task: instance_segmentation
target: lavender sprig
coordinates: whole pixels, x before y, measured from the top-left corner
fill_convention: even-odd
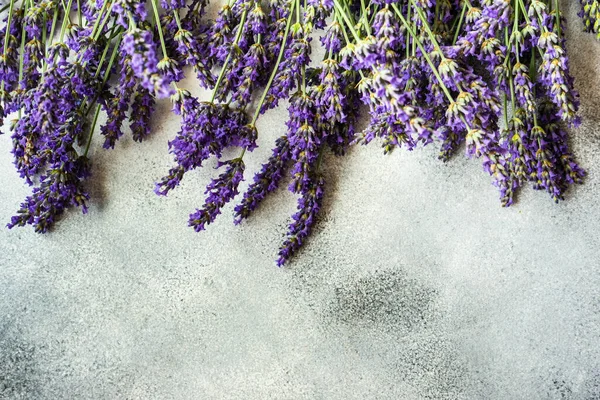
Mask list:
[[[221,213],[221,208],[238,194],[238,185],[243,179],[244,163],[240,158],[220,163],[218,167],[226,166],[226,170],[216,179],[211,182],[206,189],[207,197],[203,207],[190,215],[189,220],[189,225],[194,228],[197,232],[205,229],[205,225],[212,223],[215,219],[217,215]]]

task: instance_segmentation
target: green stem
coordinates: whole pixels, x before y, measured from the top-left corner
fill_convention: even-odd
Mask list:
[[[318,157],[316,163],[316,171],[318,172],[320,171],[326,146],[321,146]]]
[[[508,53],[506,57],[505,63],[507,67],[507,79],[509,80],[509,84],[511,97],[511,102],[512,112],[514,113],[516,109],[515,95],[514,88],[513,75],[512,68],[512,64],[510,61],[510,53]],[[505,27],[505,40],[508,40],[508,27]]]
[[[423,27],[428,34],[433,45],[435,49],[440,55],[441,59],[446,59],[434,34],[430,28],[429,24],[422,11],[418,6],[415,6],[415,11],[422,23]],[[414,6],[413,0],[410,0],[410,4]],[[393,7],[397,10],[397,7]]]
[[[58,18],[58,7],[55,7],[53,15],[53,19],[51,29],[49,36],[47,40],[46,53],[47,55],[47,51],[52,44],[54,36],[56,26]]]
[[[232,57],[232,52],[231,49],[225,61],[217,79],[210,102],[214,103],[216,97],[217,91],[223,79],[228,65]],[[243,13],[238,27],[238,31],[234,40],[233,46],[236,46],[240,39],[243,31],[243,29],[248,11],[247,7]],[[288,18],[289,21],[291,21],[291,16],[294,12],[290,9],[290,15]],[[294,1],[292,4],[292,8],[295,3]]]
[[[173,10],[173,14],[179,30],[182,30],[182,26],[178,10]]]
[[[302,90],[304,94],[306,90],[306,76],[305,65],[302,65],[301,70],[301,78],[300,83]],[[303,32],[305,28],[305,26],[301,23],[300,16],[300,8],[301,10],[300,4],[300,0],[296,0],[296,8],[297,22],[301,24]]]
[[[513,33],[519,31],[519,17],[520,13],[519,11],[519,7],[515,7],[514,13],[516,14],[514,16]],[[518,41],[515,41],[515,52],[517,59],[518,60],[519,60],[519,56]],[[507,57],[508,57],[510,53],[507,53]]]
[[[527,23],[530,24],[531,22],[523,0],[516,0],[518,3],[518,5],[516,6],[520,7]]]
[[[361,11],[362,9],[360,21],[361,20],[362,21],[362,25],[366,28],[367,34],[369,37],[372,33],[371,29],[370,24],[367,20],[368,13],[366,9],[365,2],[364,0],[361,0]]]
[[[19,54],[19,75],[17,84],[20,88],[23,77],[24,57],[24,49],[26,37],[27,33],[25,28],[27,24],[23,23],[21,34],[21,40]],[[28,3],[26,0],[23,4],[23,13],[25,16],[28,7]],[[21,109],[19,106],[18,113],[18,118],[21,119]],[[2,82],[2,86],[4,85],[4,82]],[[2,92],[4,88],[2,87]]]
[[[10,0],[9,8],[9,12],[7,21],[7,25],[6,27],[4,40],[3,57],[6,58],[6,53],[8,46],[9,42],[11,25],[13,16],[13,11],[15,0]],[[5,83],[3,80],[0,86],[0,91],[2,94],[2,99],[0,100],[4,100],[4,89]]]
[[[561,19],[561,15],[560,9],[559,0],[555,0],[555,8],[557,31],[559,38],[562,37]]]
[[[94,37],[96,35],[96,31],[106,9],[109,3],[108,1],[105,1],[102,6],[94,23],[90,36]]]
[[[6,51],[8,47],[9,38],[13,15],[13,11],[15,0],[10,0],[9,9],[9,11],[5,33],[4,42],[4,46],[3,53],[5,57],[6,55]]]
[[[453,45],[455,45],[457,41],[460,29],[462,28],[462,24],[466,13],[467,5],[466,1],[463,5],[462,11],[460,17],[458,21],[458,26],[457,26],[453,40]]]
[[[102,85],[104,85],[108,80],[112,66],[118,53],[119,46],[122,38],[122,36],[120,36],[116,43],[110,58],[108,66],[103,79]],[[93,135],[95,127],[101,107],[98,103],[95,113],[88,140],[83,156],[86,157],[88,153]],[[86,116],[88,114],[91,108],[91,104],[89,109],[85,113]],[[93,104],[95,100],[93,100],[92,103]],[[101,67],[99,65],[98,69]],[[108,49],[108,43],[107,46]]]
[[[357,25],[355,21],[354,22],[354,17],[351,11],[349,6],[348,1],[343,1],[342,5],[341,3],[344,12],[345,12],[347,16],[350,20],[352,26],[355,27]]]
[[[455,102],[449,90],[444,83],[439,72],[437,68],[429,56],[429,55],[417,36],[395,4],[392,4],[392,6],[396,11],[398,16],[413,39],[413,42],[418,46],[427,62],[428,63],[446,96],[451,103]]]
[[[119,50],[119,46],[122,39],[122,34],[117,40],[110,58],[109,63],[105,72],[103,79],[103,85],[107,82],[110,75],[111,70],[112,66],[113,65]]]
[[[401,21],[405,26],[410,35],[413,37],[413,41],[418,47],[421,51],[423,55],[430,67],[440,86],[444,92],[451,104],[456,103],[454,99],[449,90],[444,83],[438,70],[434,63],[432,61],[427,52],[414,31],[410,26],[402,14],[397,7],[397,5],[392,3],[392,7],[394,8],[398,15]],[[460,118],[465,125],[468,130],[472,129],[468,123],[465,119],[463,115],[461,115]],[[463,91],[459,89],[462,94]],[[420,10],[414,10],[417,12]],[[426,25],[425,21],[423,25]],[[443,57],[443,54],[440,55]]]
[[[250,124],[252,126],[254,126],[260,114],[260,111],[263,105],[273,81],[278,71],[278,68],[283,58],[283,55],[285,51],[285,47],[291,25],[292,18],[294,14],[294,8],[297,2],[293,1],[288,16],[285,30],[277,60],[264,90],[258,104]],[[243,157],[247,149],[244,147],[238,158],[240,161]]]
[[[347,44],[351,44],[351,41],[346,30],[345,24],[342,19],[341,19],[337,8],[334,8],[334,13],[339,24],[341,26],[344,38]],[[363,73],[359,68],[358,72],[363,79],[365,78]]]
[[[507,130],[509,126],[508,111],[507,101],[507,97],[506,93],[504,93],[503,98],[503,107],[505,123]]]
[[[105,47],[105,48],[101,56],[97,69],[95,73],[95,77],[99,77],[98,76],[101,70],[101,67],[104,61],[109,49],[110,45],[110,40]],[[110,32],[110,36],[112,36],[114,31],[117,26],[118,25],[113,25],[113,26]]]
[[[342,20],[338,11],[337,8],[334,8],[334,12],[337,20],[339,24],[342,29],[342,32],[345,40],[348,45],[349,43],[350,45],[351,41],[347,32],[345,24],[343,20]]]
[[[151,0],[152,7],[154,12],[155,21],[157,28],[163,52],[163,57],[167,58],[167,51],[163,35],[162,27],[161,24],[158,9],[156,4],[156,0]]]
[[[52,43],[55,29],[58,17],[58,9],[57,6],[54,10],[53,19],[50,34],[48,39],[46,36],[46,17],[44,13],[44,27],[42,33],[42,39],[44,43],[44,57],[42,61],[42,75],[41,79],[43,80],[47,67],[47,60],[48,50]]]
[[[68,24],[66,25],[70,25],[71,24],[70,13],[70,9],[71,5],[70,4],[68,5],[65,4],[64,0],[61,0],[61,4],[63,8],[65,14],[64,17],[68,20]]]
[[[369,26],[373,24],[374,21],[378,11],[379,11],[379,6],[375,4],[374,9],[368,22],[369,24]]]
[[[64,35],[67,26],[70,21],[69,16],[69,12],[71,8],[72,2],[72,0],[69,0],[67,7],[65,11],[65,15],[63,19],[63,23],[61,27],[61,31],[59,37],[59,43],[63,42]]]
[[[20,55],[19,60],[19,74],[18,83],[20,84],[21,81],[23,77],[24,51],[24,49],[27,33],[25,28],[27,24],[23,23],[21,34],[21,39],[19,55]],[[24,2],[23,7],[23,11],[24,15],[26,14],[28,6],[28,2]]]
[[[110,59],[108,68],[105,72],[103,79],[102,86],[106,83],[110,75],[110,71],[114,62],[117,52],[117,50],[122,39],[122,35],[117,41],[114,48],[113,47],[113,52]],[[99,74],[109,48],[110,48],[110,40],[104,49],[102,57],[98,65],[95,75],[96,78]],[[83,115],[87,116],[90,112],[92,108],[98,97],[97,93],[94,98],[89,102],[90,104],[88,108]],[[123,29],[121,26],[115,36],[121,33]],[[113,30],[115,27],[113,25]]]
[[[511,98],[511,105],[513,112],[514,113],[516,109],[516,106],[514,84],[513,79],[510,79],[509,82]]]
[[[251,125],[254,125],[260,114],[260,111],[275,77],[278,71],[279,64],[281,63],[284,54],[291,23],[293,12],[294,3],[292,3],[292,8],[290,11],[287,21],[283,38],[279,53],[274,67],[264,90],[258,104],[252,119]]]
[[[411,53],[412,57],[416,57],[416,48],[417,48],[416,44],[414,40],[412,40],[412,46]],[[413,21],[412,20],[413,27],[416,27],[416,23]]]
[[[129,30],[136,29],[137,27],[137,25],[135,21],[131,12],[128,12],[128,14]]]
[[[44,55],[46,52],[46,47],[47,49],[46,43],[47,39],[46,35],[47,29],[47,14],[45,13],[43,13],[43,17],[42,26],[45,28],[42,28],[42,45],[44,48]]]
[[[101,109],[101,105],[99,104],[98,104],[95,112],[89,136],[83,155],[83,157],[87,157],[90,147],[93,136],[94,131],[99,115]]]
[[[533,82],[535,82],[537,77],[536,76],[537,72],[535,66],[535,55],[532,51],[531,55],[529,68],[529,72],[530,80]]]
[[[410,56],[410,35],[406,35],[406,58],[409,58]],[[409,6],[408,8],[407,15],[407,20],[410,21],[411,21],[412,15],[412,7]]]
[[[536,8],[536,12],[538,16],[539,27],[540,25],[541,29],[542,27],[544,32],[548,32],[547,27],[543,24],[543,20],[542,16]],[[524,3],[523,5],[523,0],[519,0],[522,7],[523,13],[526,17],[528,21],[527,12],[526,14]],[[544,56],[544,52],[537,46],[536,47],[539,53],[542,58]]]
[[[335,6],[346,23],[352,34],[357,42],[360,41],[360,36],[354,28],[353,24],[344,10],[344,8],[340,5],[339,0],[334,0],[334,4]]]
[[[106,14],[102,20],[101,24],[95,28],[97,28],[97,30],[92,36],[92,38],[96,41],[98,40],[101,35],[105,25],[111,17],[112,15],[111,16],[112,5],[111,7]]]

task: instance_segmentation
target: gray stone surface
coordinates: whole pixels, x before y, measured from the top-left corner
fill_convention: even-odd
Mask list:
[[[569,192],[567,201],[556,206],[546,194],[525,189],[514,208],[501,209],[496,191],[477,161],[458,156],[446,165],[437,161],[435,148],[383,156],[376,145],[354,148],[346,158],[326,158],[327,190],[324,209],[313,236],[300,254],[287,268],[278,269],[273,262],[295,204],[294,196],[281,189],[241,228],[231,225],[231,205],[208,231],[198,234],[186,227],[187,214],[202,203],[202,188],[215,173],[211,167],[192,173],[169,198],[159,198],[152,193],[153,182],[166,172],[171,160],[165,143],[177,130],[177,120],[167,114],[167,104],[156,112],[154,136],[141,146],[124,137],[114,152],[93,148],[94,173],[90,214],[69,213],[51,234],[39,236],[30,229],[0,230],[0,399],[299,399],[600,399],[600,241],[599,237],[600,115],[600,42],[581,32],[581,23],[575,17],[577,2],[570,4],[570,54],[582,101],[583,127],[572,131],[573,147],[581,164],[590,172],[585,184]],[[12,168],[9,136],[0,136],[0,221],[7,221],[28,191]],[[270,112],[261,122],[261,147],[248,156],[248,176],[268,156],[270,143],[284,130],[285,109]]]

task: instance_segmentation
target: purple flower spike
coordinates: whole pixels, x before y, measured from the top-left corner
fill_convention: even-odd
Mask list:
[[[140,89],[137,93],[133,101],[131,109],[132,109],[130,120],[131,124],[130,126],[132,133],[133,140],[139,142],[143,141],[150,133],[150,123],[151,115],[154,111],[155,99],[146,89]]]
[[[174,92],[169,83],[175,78],[169,74],[161,74],[159,68],[159,64],[156,49],[156,44],[150,31],[135,28],[125,33],[121,47],[123,57],[127,56],[131,57],[131,67],[136,77],[140,79],[141,86],[154,93],[160,98],[170,97]],[[168,64],[165,68],[172,65]]]
[[[226,170],[208,185],[205,193],[208,195],[202,208],[190,215],[189,224],[194,230],[198,232],[205,229],[205,225],[211,224],[221,212],[221,208],[231,200],[238,194],[238,185],[243,180],[244,164],[241,159],[236,159],[223,162],[219,162],[217,169],[226,166]]]
[[[266,196],[270,192],[274,191],[278,186],[288,162],[291,158],[289,142],[285,135],[276,140],[276,145],[268,162],[262,165],[261,171],[254,176],[254,181],[245,193],[243,199],[240,204],[235,207],[235,216],[234,223],[239,224],[244,219],[248,218],[250,214],[254,211]]]
[[[47,232],[61,214],[69,207],[82,207],[83,214],[87,212],[87,201],[89,197],[82,184],[82,180],[89,176],[89,167],[86,159],[81,157],[73,161],[62,165],[56,165],[40,178],[40,186],[35,188],[32,195],[28,197],[7,226],[11,228],[28,224],[33,226],[36,232],[41,233]]]
[[[292,257],[302,245],[310,233],[312,227],[316,221],[316,216],[320,210],[323,196],[324,179],[321,177],[315,177],[310,183],[302,194],[298,201],[298,211],[293,217],[293,221],[289,226],[288,236],[280,249],[276,265],[281,266]]]
[[[172,98],[175,112],[180,113],[182,118],[181,129],[173,140],[169,144],[170,151],[174,156],[177,165],[170,170],[169,174],[157,183],[155,193],[165,195],[177,186],[187,171],[200,167],[206,159],[212,156],[220,158],[222,151],[229,146],[238,146],[252,150],[255,146],[257,134],[256,128],[247,124],[248,120],[247,115],[242,111],[231,108],[223,104],[217,104],[206,102],[200,102],[187,91],[179,89]]]

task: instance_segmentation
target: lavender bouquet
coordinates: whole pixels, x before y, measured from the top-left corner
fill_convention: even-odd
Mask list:
[[[558,0],[303,0],[228,0],[213,21],[207,18],[207,0],[152,0],[148,3],[134,0],[11,0],[0,8],[5,14],[0,32],[3,45],[0,61],[0,118],[9,120],[15,165],[21,177],[34,189],[7,226],[32,225],[37,232],[47,232],[58,216],[71,206],[85,208],[89,198],[84,182],[91,177],[88,153],[100,113],[107,114],[106,122],[98,128],[106,149],[112,149],[124,132],[130,132],[134,140],[143,141],[149,134],[149,122],[156,100],[169,98],[181,120],[181,129],[168,143],[175,162],[154,190],[164,196],[177,187],[186,174],[214,156],[222,173],[207,186],[205,203],[189,216],[189,225],[197,231],[204,230],[236,196],[245,172],[244,155],[256,147],[258,117],[286,100],[290,116],[265,163],[235,207],[235,224],[249,217],[266,195],[284,183],[298,196],[298,205],[276,263],[282,265],[302,246],[317,218],[325,189],[323,155],[328,152],[343,156],[353,144],[381,143],[385,154],[403,146],[409,150],[435,142],[440,148],[440,159],[446,161],[465,144],[466,156],[479,158],[500,192],[502,206],[513,204],[517,189],[528,181],[558,202],[571,184],[582,182],[585,172],[578,166],[569,147],[566,126],[578,126],[578,95],[574,88],[565,45],[565,23]],[[180,85],[183,76],[193,72],[199,84],[213,93],[210,101],[201,101]],[[598,34],[596,1],[580,0],[585,28]],[[223,150],[239,147],[239,157],[224,160]],[[368,126],[360,132],[355,125],[360,118],[369,118]],[[314,46],[321,46],[324,57],[310,57]]]

